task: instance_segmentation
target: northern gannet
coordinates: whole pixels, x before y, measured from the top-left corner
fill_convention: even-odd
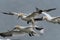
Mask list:
[[[6,32],[2,32],[1,31],[0,36],[4,38],[7,37],[12,37],[14,35],[25,34],[29,34],[30,37],[35,36],[35,34],[37,34],[34,29],[30,26],[25,27],[17,25],[13,28],[13,29]],[[41,34],[45,33],[44,32],[44,28],[41,28],[37,26],[35,26],[35,29],[39,31],[40,31]]]
[[[17,25],[14,29],[13,27],[13,30],[20,30],[20,34],[21,32],[24,33],[28,33],[29,35],[30,36],[34,36],[34,34],[39,34],[35,32],[35,31],[31,26],[25,27]],[[37,26],[35,26],[35,29],[39,31],[40,31],[41,35],[42,34],[44,33],[44,28],[41,28]]]
[[[48,12],[49,12],[53,10],[56,10],[56,8],[53,8],[45,10],[41,10],[37,8],[36,7],[36,12],[33,12],[27,16],[23,13],[19,12],[21,13],[11,12],[7,12],[9,13],[3,12],[1,13],[9,15],[14,15],[18,16],[18,19],[21,17],[22,20],[27,21],[27,25],[29,22],[33,22],[31,23],[34,24],[34,21],[39,21],[43,19],[39,18],[34,18],[40,14],[42,14],[42,12],[45,12],[43,11]]]
[[[60,24],[60,16],[54,17],[53,17],[45,12],[42,12],[42,14],[46,15],[42,17],[44,21],[45,20],[53,23],[57,23]]]

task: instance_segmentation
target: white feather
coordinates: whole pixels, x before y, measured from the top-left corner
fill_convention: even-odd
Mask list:
[[[48,19],[52,19],[52,18],[48,13],[44,12],[41,13],[44,14],[46,16],[47,16]]]

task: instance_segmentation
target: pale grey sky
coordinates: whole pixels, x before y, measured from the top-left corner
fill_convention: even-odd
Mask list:
[[[0,0],[0,32],[4,32],[4,31],[7,31],[9,29],[13,28],[17,24],[17,17],[16,16],[8,16],[1,13],[1,12],[24,12],[24,13],[29,14],[29,13],[32,13],[33,11],[35,11],[35,7],[41,8],[40,9],[58,8],[55,11],[49,12],[51,16],[52,15],[52,16],[60,16],[60,0]],[[39,25],[39,26],[42,25],[43,27],[46,28],[46,31],[44,35],[38,37],[35,36],[35,37],[30,37],[27,34],[26,36],[22,36],[22,37],[20,36],[20,37],[12,37],[12,40],[13,38],[17,38],[22,40],[60,40],[60,24],[53,24],[53,23],[45,22],[44,20],[43,22],[38,22],[37,25]],[[28,24],[26,24],[27,23],[21,20],[18,20],[19,21],[18,24],[23,25],[23,26]],[[21,22],[22,21],[22,22]]]

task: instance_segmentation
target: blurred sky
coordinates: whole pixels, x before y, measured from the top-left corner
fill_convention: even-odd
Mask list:
[[[27,26],[26,22],[21,20],[18,20],[17,22],[17,17],[15,16],[11,16],[2,14],[1,12],[24,12],[26,14],[33,13],[31,12],[35,11],[35,7],[38,7],[39,9],[43,9],[56,8],[56,10],[54,11],[49,12],[51,16],[60,16],[60,0],[0,0],[0,32],[3,32],[13,28],[14,26],[18,24],[24,26],[24,25]],[[44,21],[43,21],[36,23],[37,25],[42,26],[46,29],[46,31],[44,35],[37,37],[38,36],[30,37],[28,35],[26,36],[14,37],[10,37],[13,38],[17,38],[23,40],[60,40],[60,24],[55,24]],[[40,17],[40,16],[39,15],[39,17]]]

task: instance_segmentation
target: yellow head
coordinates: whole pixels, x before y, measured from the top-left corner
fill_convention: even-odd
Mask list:
[[[23,16],[25,14],[23,13],[19,13],[18,16]]]
[[[18,20],[21,16],[22,17],[25,15],[23,13],[19,13],[18,16]]]
[[[20,29],[20,25],[16,25],[15,27],[16,29]]]

